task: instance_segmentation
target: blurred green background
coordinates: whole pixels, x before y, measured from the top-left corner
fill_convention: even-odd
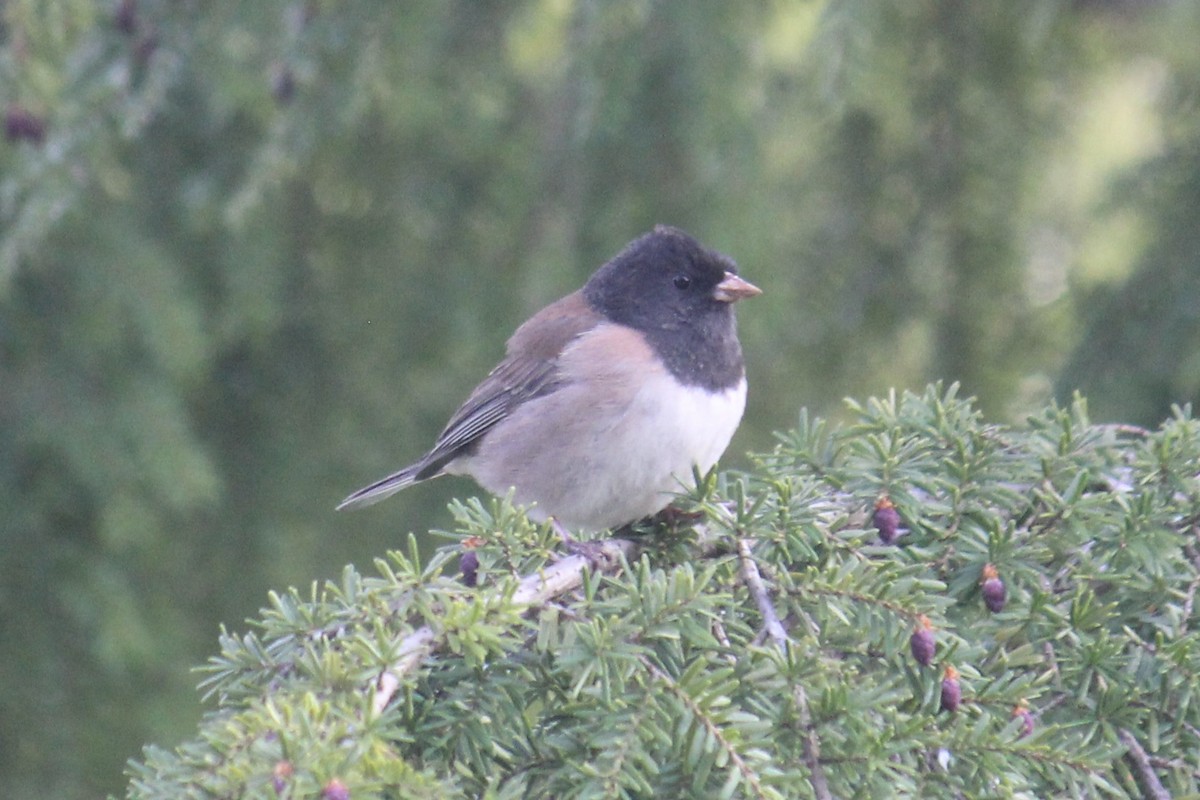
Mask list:
[[[191,732],[200,711],[192,668],[213,651],[220,622],[239,629],[271,590],[336,576],[346,561],[364,566],[413,531],[448,525],[447,500],[475,488],[460,480],[433,482],[359,514],[333,513],[343,494],[419,456],[452,410],[501,354],[503,338],[535,309],[578,286],[594,268],[656,222],[675,224],[734,257],[766,294],[739,308],[752,392],[746,419],[725,463],[735,466],[805,407],[836,417],[842,398],[955,379],[1001,422],[1081,388],[1096,418],[1152,424],[1200,391],[1200,3],[1144,0],[926,0],[672,3],[643,0],[181,2],[177,0],[3,0],[0,12],[0,438],[0,785],[7,796],[82,798],[123,790],[122,763],[148,741],[171,745]]]

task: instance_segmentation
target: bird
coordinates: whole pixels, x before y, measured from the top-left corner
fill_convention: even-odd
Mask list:
[[[373,504],[413,484],[446,474],[468,475],[493,495],[511,494],[534,522],[592,532],[617,528],[657,514],[694,483],[694,469],[705,474],[725,451],[744,413],[747,385],[743,354],[737,333],[734,303],[762,292],[739,275],[734,259],[706,247],[678,228],[659,224],[624,247],[592,275],[580,289],[547,306],[517,328],[506,344],[506,355],[453,414],[431,448],[414,463],[350,494],[337,506],[338,510]]]

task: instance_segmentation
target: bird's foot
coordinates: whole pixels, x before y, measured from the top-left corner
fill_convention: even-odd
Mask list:
[[[705,514],[701,511],[691,511],[680,508],[674,505],[668,505],[660,511],[652,518],[654,522],[670,526],[674,528],[683,525],[688,525],[704,519]]]
[[[550,521],[553,529],[561,539],[565,550],[572,555],[578,555],[586,558],[593,568],[600,568],[610,560],[611,556],[606,550],[602,541],[582,541],[575,539],[565,527],[552,517]]]

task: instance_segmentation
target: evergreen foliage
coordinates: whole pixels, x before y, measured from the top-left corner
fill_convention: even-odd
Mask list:
[[[217,797],[494,797],[923,797],[1185,797],[1200,792],[1200,633],[1195,601],[1200,581],[1200,424],[1183,408],[1157,430],[1089,423],[1084,400],[1047,408],[1019,426],[992,425],[953,387],[850,404],[855,420],[841,428],[806,415],[745,473],[709,474],[682,505],[702,515],[693,523],[672,520],[632,531],[620,558],[585,570],[583,556],[556,556],[554,536],[502,501],[456,503],[454,542],[423,561],[415,545],[378,561],[370,578],[347,566],[340,581],[275,595],[250,633],[224,633],[202,685],[218,706],[202,721],[199,737],[174,750],[151,748],[131,769],[130,798]],[[882,544],[871,513],[882,495],[892,500],[905,529],[893,544]],[[913,630],[932,630],[936,655],[924,667],[909,648]],[[478,587],[456,575],[456,555],[470,551],[478,557]],[[981,582],[1002,581],[1006,596],[999,611]],[[577,583],[549,585],[574,568]],[[944,683],[962,699],[949,711]]]
[[[620,0],[180,2],[176,0],[2,0],[0,15],[0,782],[9,794],[81,800],[120,790],[122,765],[146,740],[176,742],[196,727],[188,665],[203,659],[216,626],[254,612],[266,587],[304,583],[342,563],[367,563],[410,530],[427,531],[466,484],[440,480],[406,496],[402,510],[336,517],[331,508],[349,489],[417,454],[502,351],[502,339],[535,309],[571,290],[626,241],[659,221],[679,225],[733,257],[766,294],[740,319],[751,387],[749,411],[725,463],[771,444],[771,432],[801,404],[836,417],[840,398],[957,379],[991,418],[1009,420],[1082,387],[1096,418],[1151,424],[1200,394],[1198,92],[1200,3],[1153,0],[927,0],[695,3]]]

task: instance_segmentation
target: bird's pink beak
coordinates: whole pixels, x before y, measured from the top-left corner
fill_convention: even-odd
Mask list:
[[[713,296],[718,301],[731,303],[741,299],[752,297],[761,294],[762,290],[732,272],[726,272],[723,279],[714,289]]]

